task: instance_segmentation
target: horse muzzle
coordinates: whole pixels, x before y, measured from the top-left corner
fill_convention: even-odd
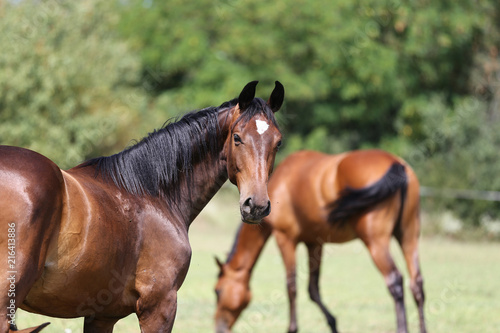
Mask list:
[[[243,222],[251,224],[258,224],[262,219],[270,214],[271,210],[271,204],[268,198],[260,202],[251,197],[246,198],[240,205],[240,209],[241,215]]]
[[[220,319],[216,319],[216,333],[231,333],[231,330],[229,325],[224,320]]]

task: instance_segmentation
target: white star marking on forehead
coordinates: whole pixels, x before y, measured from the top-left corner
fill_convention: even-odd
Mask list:
[[[257,132],[261,135],[265,132],[266,132],[269,127],[269,124],[267,122],[260,120],[256,120]]]

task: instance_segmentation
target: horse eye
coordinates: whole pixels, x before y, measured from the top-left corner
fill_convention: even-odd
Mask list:
[[[276,146],[277,150],[278,149],[282,146],[282,141],[281,140],[279,141],[278,142]]]
[[[233,135],[235,145],[238,145],[242,143],[242,141],[239,135],[238,134],[234,134],[234,137]]]

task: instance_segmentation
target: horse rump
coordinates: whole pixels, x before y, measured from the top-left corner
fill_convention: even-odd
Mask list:
[[[408,181],[404,165],[398,162],[394,162],[384,176],[373,184],[363,188],[358,189],[347,187],[341,191],[338,199],[331,204],[331,212],[329,213],[328,220],[331,223],[344,223],[354,216],[364,213],[375,205],[394,195],[399,190],[401,190],[401,207],[398,218],[398,222],[401,216],[403,204],[405,198]]]

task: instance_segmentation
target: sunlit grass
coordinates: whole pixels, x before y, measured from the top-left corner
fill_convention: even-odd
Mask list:
[[[500,243],[465,243],[436,238],[424,238],[421,243],[421,259],[426,291],[426,312],[429,332],[497,332],[500,324]],[[381,276],[376,269],[363,245],[358,240],[344,245],[327,245],[324,254],[320,285],[322,298],[328,307],[337,317],[339,329],[342,333],[357,332],[395,332],[394,306]],[[198,220],[191,226],[190,237],[193,254],[189,273],[178,295],[178,309],[174,332],[214,332],[213,316],[215,309],[215,295],[213,290],[218,271],[213,258],[216,254],[224,260],[231,247],[238,224],[238,199],[226,192],[210,205]],[[255,269],[251,285],[253,293],[252,302],[235,326],[234,332],[285,332],[288,324],[288,310],[283,265],[274,239],[270,239]],[[299,246],[297,271],[298,291],[298,324],[301,333],[330,332],[319,309],[309,299],[307,292],[308,273],[305,246]],[[83,319],[63,320],[38,316],[19,311],[18,326],[23,328],[49,321],[53,322],[44,332],[82,332]],[[405,292],[410,332],[418,332],[418,322],[416,308],[408,288]],[[119,321],[114,332],[136,333],[140,332],[135,314]],[[394,242],[392,250],[400,270],[407,274],[398,246]]]

